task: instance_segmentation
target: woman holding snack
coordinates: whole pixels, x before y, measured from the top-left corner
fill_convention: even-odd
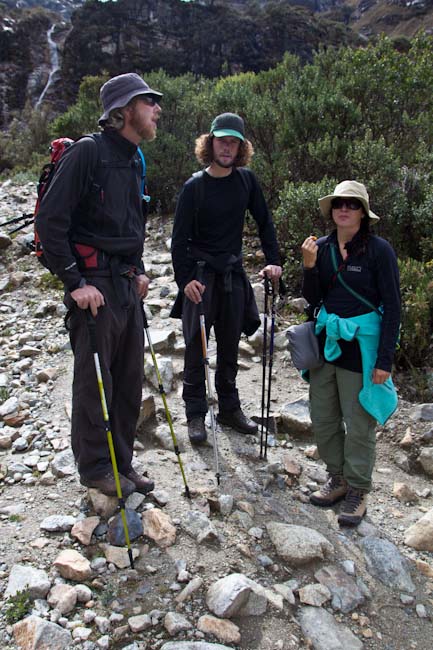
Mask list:
[[[324,358],[324,366],[309,371],[311,419],[320,457],[325,462],[329,476],[327,483],[309,497],[312,504],[328,507],[344,498],[338,520],[341,525],[358,525],[366,513],[367,495],[370,490],[375,457],[375,428],[377,420],[383,425],[397,407],[397,395],[391,379],[391,369],[400,326],[400,296],[398,267],[395,252],[387,241],[371,233],[370,227],[380,219],[370,209],[368,193],[364,185],[356,181],[347,180],[338,184],[333,193],[318,200],[324,218],[330,218],[335,226],[330,235],[317,239],[311,235],[302,244],[303,266],[303,295],[310,304],[319,309],[315,329]]]

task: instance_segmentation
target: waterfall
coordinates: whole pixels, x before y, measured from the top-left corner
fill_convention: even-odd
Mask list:
[[[55,28],[54,23],[50,28],[47,33],[47,37],[50,53],[51,68],[48,80],[43,90],[36,103],[35,108],[39,108],[53,80],[54,75],[59,69],[59,57],[56,43],[55,42],[52,37],[53,32]]]

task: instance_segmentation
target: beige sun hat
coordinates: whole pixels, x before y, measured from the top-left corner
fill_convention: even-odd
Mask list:
[[[328,195],[319,199],[319,206],[323,216],[327,218],[331,215],[331,203],[333,199],[338,197],[345,198],[356,198],[361,202],[370,221],[370,223],[374,223],[380,220],[380,217],[370,210],[369,201],[369,196],[365,186],[363,184],[353,180],[345,180],[337,185],[334,190],[333,194]]]

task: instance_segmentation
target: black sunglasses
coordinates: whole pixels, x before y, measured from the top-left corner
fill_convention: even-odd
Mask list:
[[[331,201],[331,205],[332,209],[340,209],[346,206],[350,210],[358,210],[363,208],[362,204],[359,200],[355,199],[343,198],[336,198]]]
[[[143,95],[139,97],[148,105],[153,107],[159,103],[159,98],[156,97],[151,95]]]

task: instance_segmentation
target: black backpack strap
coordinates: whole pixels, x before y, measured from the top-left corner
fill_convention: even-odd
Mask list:
[[[362,296],[349,286],[341,276],[341,272],[342,268],[337,266],[336,248],[334,244],[330,243],[330,249],[331,259],[334,271],[336,278],[345,289],[361,302],[382,317],[382,314],[378,308],[373,305],[370,301]]]
[[[196,172],[192,175],[195,180],[193,185],[194,189],[194,203],[193,226],[193,235],[194,239],[198,240],[199,236],[199,214],[201,206],[204,200],[204,169]]]

